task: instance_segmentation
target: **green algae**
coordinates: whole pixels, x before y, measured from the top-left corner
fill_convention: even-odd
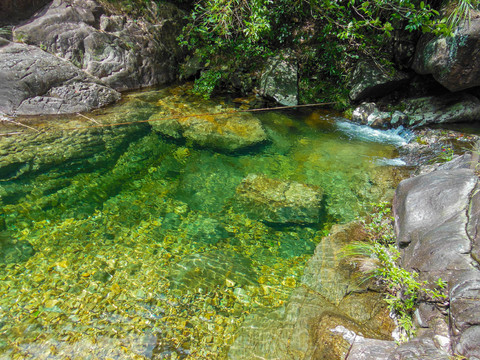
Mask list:
[[[12,238],[17,242],[29,241],[36,251],[26,262],[0,265],[0,359],[31,358],[90,358],[112,359],[175,358],[205,359],[224,358],[239,326],[247,315],[254,311],[276,309],[284,303],[302,275],[304,266],[330,223],[348,221],[362,212],[370,202],[377,201],[392,189],[390,181],[379,181],[378,171],[387,171],[375,164],[376,157],[395,157],[394,147],[344,139],[326,126],[310,123],[301,116],[293,116],[282,113],[271,113],[259,116],[270,139],[263,147],[236,154],[218,152],[163,137],[157,133],[142,130],[142,136],[122,137],[120,147],[109,141],[102,151],[90,155],[80,162],[58,163],[1,183],[2,211]],[[326,191],[326,212],[323,225],[273,227],[237,211],[232,202],[236,188],[243,178],[250,173],[258,173],[278,179],[318,185]],[[122,104],[88,115],[103,123],[146,120],[162,109],[176,107],[183,101],[191,107],[197,104],[181,87],[130,94]],[[213,102],[199,105],[201,111],[221,111],[223,105]]]

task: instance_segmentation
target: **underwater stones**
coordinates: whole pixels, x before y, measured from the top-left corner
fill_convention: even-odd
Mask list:
[[[305,286],[300,286],[293,291],[286,305],[269,313],[256,312],[247,317],[238,332],[237,336],[228,353],[228,358],[234,360],[266,359],[270,360],[279,359],[298,359],[309,360],[320,359],[337,360],[344,359],[350,347],[351,341],[361,334],[368,337],[384,339],[389,336],[378,332],[377,328],[363,324],[378,316],[377,324],[389,322],[388,312],[368,309],[363,309],[364,314],[361,322],[347,315],[316,292]],[[377,298],[379,302],[383,302],[378,295],[369,293]]]
[[[0,265],[5,265],[17,263],[26,261],[30,257],[35,253],[33,246],[27,241],[16,241],[11,238],[5,233],[0,233]]]
[[[228,237],[228,233],[218,220],[211,218],[206,218],[199,215],[194,221],[186,225],[185,227],[188,237],[192,238],[196,242],[208,244],[216,244],[224,238]]]
[[[193,293],[199,289],[207,290],[211,290],[218,286],[224,286],[227,284],[233,284],[237,287],[256,284],[256,274],[252,269],[250,260],[239,254],[227,251],[212,251],[193,255],[185,258],[174,266],[169,273],[168,277],[173,288],[177,288],[191,290]]]
[[[295,223],[299,224],[318,223],[320,219],[320,211],[323,194],[323,190],[316,186],[295,182],[288,182],[269,178],[263,175],[251,174],[242,180],[241,184],[236,188],[236,198],[241,208],[252,218],[268,222],[277,223]]]
[[[162,134],[177,139],[183,138],[190,141],[199,146],[230,152],[241,150],[261,143],[267,140],[267,136],[260,121],[251,114],[238,114],[216,115],[206,115],[168,118],[168,119],[151,122],[153,129]],[[150,119],[158,119],[159,115],[155,115]]]
[[[140,124],[126,127],[104,128],[85,128],[76,130],[48,129],[39,133],[27,132],[10,137],[4,136],[0,137],[0,178],[4,180],[18,178],[29,173],[38,172],[48,168],[62,164],[63,170],[78,171],[78,167],[82,165],[88,167],[93,166],[97,163],[102,163],[108,159],[117,156],[119,151],[124,151],[128,142],[145,134],[149,126]]]

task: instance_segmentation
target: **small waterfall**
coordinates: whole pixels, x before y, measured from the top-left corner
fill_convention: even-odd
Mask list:
[[[396,128],[385,130],[375,129],[365,125],[360,125],[341,119],[336,121],[336,128],[345,134],[350,138],[364,141],[390,144],[396,146],[403,146],[412,140],[415,135],[410,130],[403,128],[403,126]]]

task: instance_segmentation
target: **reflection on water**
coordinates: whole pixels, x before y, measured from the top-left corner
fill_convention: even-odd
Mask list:
[[[336,116],[319,111],[301,114],[272,112],[255,114],[263,125],[269,140],[258,146],[233,153],[198,147],[188,139],[171,139],[151,130],[148,124],[82,131],[85,121],[75,118],[58,120],[55,124],[56,131],[24,136],[25,145],[19,150],[17,140],[3,140],[3,157],[12,163],[2,165],[0,189],[4,225],[0,251],[14,255],[26,248],[28,252],[7,262],[0,256],[0,359],[29,358],[62,359],[107,359],[180,358],[205,359],[224,358],[239,325],[248,314],[259,309],[272,309],[282,305],[297,284],[305,263],[331,223],[351,221],[373,202],[391,194],[394,177],[391,167],[379,165],[378,159],[394,159],[397,154],[394,146],[388,143],[365,141],[338,128]],[[293,181],[321,187],[324,191],[324,206],[320,223],[308,226],[266,224],[241,212],[235,204],[235,192],[242,179],[253,173],[284,181]],[[147,120],[153,116],[183,112],[219,112],[226,107],[219,102],[197,103],[178,87],[131,94],[119,105],[88,115],[101,123]]]

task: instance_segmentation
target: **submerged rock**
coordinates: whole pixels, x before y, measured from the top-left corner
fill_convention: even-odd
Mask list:
[[[0,233],[0,265],[5,265],[18,263],[23,262],[27,260],[35,253],[33,246],[27,241],[16,241],[8,236],[10,235],[4,233]]]
[[[353,101],[358,101],[370,97],[376,97],[383,96],[388,93],[393,91],[405,83],[410,79],[409,75],[392,69],[387,69],[370,62],[360,62],[357,66],[353,74],[352,84],[352,88],[349,95]]]
[[[84,127],[77,130],[57,128],[50,128],[38,133],[31,131],[11,136],[0,136],[0,179],[9,180],[21,177],[31,173],[39,172],[62,163],[62,171],[66,172],[70,169],[74,172],[82,169],[86,170],[99,164],[104,164],[125,150],[127,144],[132,140],[144,135],[148,128],[146,124],[139,124],[126,127],[100,127],[88,128]],[[0,184],[0,195],[4,196],[2,187]]]
[[[307,275],[302,278],[302,286],[296,288],[290,296],[285,306],[268,313],[257,312],[247,317],[228,353],[228,358],[238,360],[259,358],[268,360],[287,359],[301,359],[305,360],[324,359],[345,359],[353,342],[362,336],[385,340],[389,339],[394,325],[389,317],[386,305],[380,294],[362,289],[363,293],[352,292],[346,297],[344,290],[344,279],[337,284],[343,293],[333,298],[338,305],[329,301],[331,297],[327,287],[336,286],[334,281],[327,281],[326,285],[322,287],[322,276],[328,272],[327,268],[338,270],[343,265],[339,255],[330,262],[309,261],[306,271]],[[332,232],[329,243],[317,247],[316,256],[335,243],[339,248],[349,241],[361,239],[363,236],[356,223],[345,226],[338,226]],[[389,344],[383,348],[393,348],[396,343],[384,341]],[[311,276],[315,272],[317,276]]]
[[[182,117],[179,116],[167,118],[164,116],[153,115],[151,119],[160,119],[151,123],[154,130],[164,135],[177,139],[183,138],[190,141],[199,146],[232,152],[248,148],[261,143],[267,140],[267,136],[260,121],[255,117],[250,114],[237,114],[225,115],[205,115]]]
[[[344,257],[344,248],[349,242],[363,240],[366,235],[361,225],[356,223],[351,223],[345,226],[336,226],[332,228],[331,235],[323,238],[321,242],[317,247],[313,256],[308,262],[301,280],[303,284],[316,291],[334,304],[338,305],[347,294],[359,289],[358,280],[354,278],[354,269]]]
[[[256,284],[257,275],[252,269],[250,260],[239,254],[231,252],[214,251],[191,255],[175,265],[171,270],[168,277],[173,288],[190,289],[193,293],[199,289],[207,290],[211,290],[218,286],[232,285],[239,287]]]
[[[318,223],[320,220],[320,212],[323,195],[323,190],[316,186],[303,184],[296,182],[288,182],[272,179],[262,175],[251,174],[242,180],[236,191],[236,198],[242,208],[250,216],[259,220],[275,223],[296,223],[300,224],[311,223]]]
[[[70,63],[40,49],[29,45],[14,43],[10,43],[0,48],[0,82],[3,86],[0,90],[0,113],[22,115],[59,114],[83,112],[109,104],[118,100],[121,95],[116,91],[103,85],[99,80],[79,69]]]
[[[193,222],[189,223],[185,226],[187,236],[196,242],[207,244],[216,244],[223,239],[228,238],[228,233],[218,220],[212,218],[204,217],[199,215]]]

